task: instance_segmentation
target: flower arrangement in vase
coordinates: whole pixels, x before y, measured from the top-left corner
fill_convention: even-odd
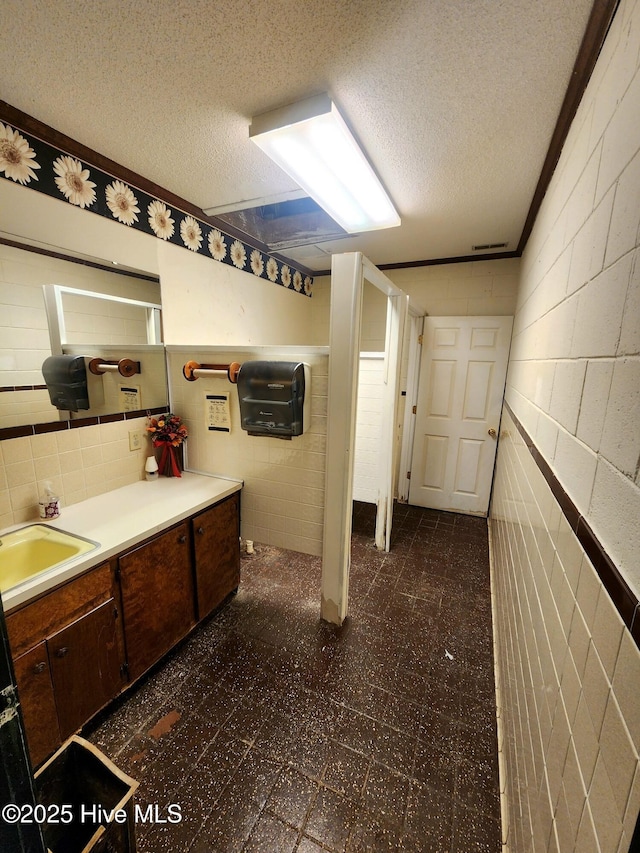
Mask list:
[[[154,448],[159,449],[158,460],[159,472],[165,476],[181,477],[182,465],[182,444],[186,440],[188,433],[186,426],[182,422],[180,417],[174,414],[168,413],[157,418],[151,417],[146,430],[150,435]]]

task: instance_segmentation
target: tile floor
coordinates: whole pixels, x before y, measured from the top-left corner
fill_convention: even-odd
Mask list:
[[[137,825],[138,853],[249,851],[315,853],[322,851],[427,851],[431,853],[499,853],[500,827],[487,536],[486,521],[400,505],[395,510],[392,552],[377,552],[373,545],[373,506],[355,504],[349,617],[340,629],[319,620],[320,559],[258,544],[255,555],[243,557],[240,592],[85,735],[141,784],[135,802],[157,804],[163,816],[169,803],[180,804],[183,820],[178,824]]]

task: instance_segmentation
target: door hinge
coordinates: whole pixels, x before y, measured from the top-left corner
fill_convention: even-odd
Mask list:
[[[417,407],[415,404],[412,408],[412,414],[416,415],[415,414],[417,413]]]
[[[123,677],[129,678],[129,667],[127,662],[126,661],[121,664],[120,669],[120,675]]]
[[[115,606],[114,605],[113,611],[113,615],[115,620],[117,620],[119,617],[119,612],[117,607]]]
[[[418,337],[418,344],[421,345],[423,344],[423,334],[420,334]]]
[[[114,575],[116,581],[120,581],[121,577],[121,570],[119,564],[115,566]]]
[[[406,475],[406,477],[409,481],[411,478],[411,473],[409,470]]]

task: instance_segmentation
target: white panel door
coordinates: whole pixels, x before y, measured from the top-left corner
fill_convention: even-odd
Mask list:
[[[409,504],[483,516],[487,514],[493,471],[513,320],[509,317],[425,317],[409,494]]]

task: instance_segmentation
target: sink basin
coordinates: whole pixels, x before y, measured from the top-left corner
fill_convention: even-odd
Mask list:
[[[82,554],[94,550],[100,543],[42,524],[32,524],[0,536],[0,593],[8,590],[39,573],[64,563]]]

